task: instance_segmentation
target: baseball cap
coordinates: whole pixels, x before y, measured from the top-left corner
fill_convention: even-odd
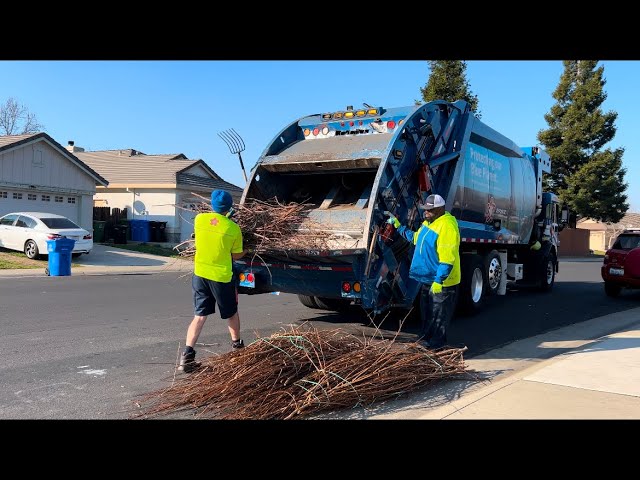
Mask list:
[[[425,202],[420,205],[423,209],[430,210],[437,207],[441,207],[445,206],[445,201],[442,196],[437,194],[433,194],[428,196]]]
[[[214,212],[220,213],[224,213],[228,211],[231,207],[233,202],[232,197],[227,191],[221,190],[214,190],[211,195],[211,205]]]

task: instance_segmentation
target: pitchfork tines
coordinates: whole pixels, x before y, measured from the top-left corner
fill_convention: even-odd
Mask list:
[[[245,150],[245,144],[241,136],[232,128],[218,133],[218,136],[226,143],[230,150],[231,154],[238,154],[239,159],[242,170],[244,175],[245,183],[248,181],[247,178],[243,162],[241,155],[241,152]]]

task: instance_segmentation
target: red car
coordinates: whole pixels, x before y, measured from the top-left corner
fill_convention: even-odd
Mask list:
[[[614,244],[606,253],[604,257],[604,262],[601,268],[601,275],[604,281],[605,294],[614,297],[618,295],[623,288],[640,288],[640,229],[636,230],[625,230],[618,236]]]

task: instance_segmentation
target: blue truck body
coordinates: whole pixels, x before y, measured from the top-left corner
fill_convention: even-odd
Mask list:
[[[325,250],[299,250],[264,252],[257,257],[236,262],[236,270],[252,275],[251,287],[241,286],[241,293],[253,294],[277,291],[298,294],[303,304],[313,308],[340,309],[352,302],[377,313],[393,307],[409,308],[414,304],[420,285],[408,276],[413,246],[394,231],[388,236],[385,211],[392,212],[404,224],[417,231],[423,219],[416,204],[431,193],[439,193],[446,201],[446,210],[456,217],[460,228],[462,277],[459,302],[466,310],[479,310],[486,295],[506,293],[506,281],[530,282],[545,290],[551,289],[558,269],[557,254],[560,209],[556,195],[542,192],[542,173],[551,171],[551,160],[545,152],[536,147],[519,148],[513,141],[478,120],[466,102],[433,101],[425,104],[405,107],[351,109],[307,116],[294,121],[277,134],[264,151],[252,171],[240,201],[277,199],[282,202],[304,202],[314,205],[307,215],[314,228],[326,233],[330,247]]]

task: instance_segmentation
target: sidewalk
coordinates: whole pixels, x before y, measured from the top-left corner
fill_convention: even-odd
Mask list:
[[[466,361],[470,369],[485,380],[457,380],[444,382],[411,399],[399,412],[377,414],[367,417],[374,419],[640,419],[640,307],[593,319],[515,342]]]

